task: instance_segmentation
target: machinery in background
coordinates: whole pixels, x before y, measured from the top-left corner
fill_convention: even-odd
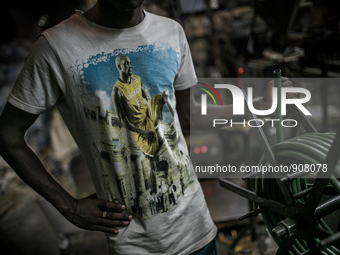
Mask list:
[[[271,148],[262,129],[258,124],[254,130],[262,149],[263,155],[258,164],[260,166],[259,171],[247,174],[243,179],[255,178],[255,187],[256,193],[251,190],[241,187],[226,179],[220,179],[220,184],[227,189],[248,199],[253,202],[253,210],[239,219],[251,218],[261,214],[267,228],[279,247],[276,255],[296,254],[327,255],[340,254],[340,222],[339,218],[340,200],[340,165],[339,161],[340,141],[340,127],[336,133],[318,133],[314,127],[295,105],[289,108],[308,133],[283,141],[282,127],[277,126],[278,143]],[[281,167],[293,168],[288,174],[284,170],[275,171],[264,171],[270,167],[279,169]],[[246,113],[248,118],[258,119],[247,108]],[[280,77],[273,82],[280,82]],[[293,166],[297,167],[296,172]],[[281,116],[277,114],[277,119]]]

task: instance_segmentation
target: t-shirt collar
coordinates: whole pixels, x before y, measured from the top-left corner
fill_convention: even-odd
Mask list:
[[[121,32],[119,33],[125,32],[123,33],[127,32],[131,33],[132,32],[143,31],[141,30],[145,29],[149,22],[149,13],[148,13],[144,10],[143,9],[144,14],[144,18],[140,23],[135,26],[127,28],[112,28],[99,25],[87,19],[83,14],[84,12],[80,10],[76,9],[75,14],[76,16],[88,25],[90,25],[90,26],[103,31],[114,32]]]

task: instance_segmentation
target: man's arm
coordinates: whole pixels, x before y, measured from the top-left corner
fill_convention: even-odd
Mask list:
[[[143,86],[141,86],[142,92],[143,99],[144,98],[147,100],[145,101],[149,101],[151,98],[147,92],[145,90]]]
[[[63,216],[77,226],[85,229],[102,231],[110,233],[119,233],[115,226],[126,226],[132,218],[132,216],[121,213],[125,208],[124,205],[98,199],[89,198],[79,199],[75,199],[69,194],[51,177],[35,154],[27,145],[24,139],[25,134],[28,128],[34,123],[38,116],[21,110],[7,103],[0,118],[0,153],[7,162],[25,182],[57,208]],[[103,211],[107,211],[107,218],[102,218]]]

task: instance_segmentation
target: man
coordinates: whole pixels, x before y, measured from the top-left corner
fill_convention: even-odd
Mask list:
[[[193,85],[192,79],[195,75],[188,45],[182,28],[174,21],[144,12],[142,8],[142,0],[98,0],[97,4],[85,13],[78,12],[65,21],[43,33],[33,47],[20,74],[0,119],[0,153],[22,179],[55,206],[63,216],[78,227],[106,232],[110,254],[190,254],[199,252],[202,248],[216,250],[211,242],[215,237],[217,230],[210,217],[203,194],[193,169],[181,168],[188,153],[178,120],[187,128],[189,124],[189,87]],[[24,136],[26,131],[41,113],[53,105],[57,106],[83,155],[91,172],[97,195],[81,199],[76,199],[67,193],[46,171],[38,159],[25,143]],[[140,147],[132,137],[135,132],[123,125],[111,99],[112,81],[119,79],[119,72],[113,68],[116,56],[124,54],[136,64],[136,72],[143,81],[143,86],[151,97],[168,90],[171,103],[179,112],[171,116],[171,110],[163,106],[162,120],[157,129],[161,142],[155,160],[156,166],[165,166],[154,174]],[[132,212],[130,194],[137,194],[139,185],[144,198],[152,190],[157,191],[154,185],[164,178],[170,183],[170,178],[178,185],[185,187],[184,195],[178,198],[177,204],[164,214],[147,214],[142,218]],[[263,100],[259,101],[260,108],[265,109],[271,107],[271,85]],[[232,116],[232,106],[221,107],[224,117]],[[143,212],[147,211],[148,203],[143,199]],[[153,131],[143,135],[152,137]],[[212,120],[218,114],[214,112],[211,116]],[[180,149],[183,153],[183,157],[178,156]],[[192,106],[199,111],[195,102]]]
[[[154,195],[152,189],[148,195],[147,195],[146,199],[149,203],[151,214],[156,214],[156,207],[155,209],[157,197],[156,198],[155,193]]]
[[[176,187],[173,183],[173,181],[171,181],[171,184],[169,188],[169,203],[174,205],[178,204],[176,202],[175,195],[175,191]]]
[[[153,157],[158,150],[159,146],[155,128],[158,124],[158,121],[162,119],[162,110],[164,103],[168,106],[172,116],[174,116],[174,111],[168,99],[168,93],[166,89],[161,93],[151,98],[146,92],[142,85],[141,79],[137,76],[132,74],[131,62],[128,56],[124,55],[118,55],[115,61],[120,76],[114,86],[112,96],[116,111],[120,121],[124,122],[128,130],[134,132],[133,137],[136,143],[147,156]]]
[[[164,180],[161,180],[161,184],[159,190],[159,194],[160,194],[163,205],[163,213],[167,212],[169,209],[169,196],[168,191],[169,187],[165,182]]]

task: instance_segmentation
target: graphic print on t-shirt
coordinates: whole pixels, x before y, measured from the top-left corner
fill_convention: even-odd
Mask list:
[[[80,60],[76,65],[77,71],[75,75],[80,75],[78,87],[84,112],[84,116],[91,129],[89,137],[93,146],[92,151],[97,159],[97,167],[102,173],[102,181],[109,200],[126,204],[128,212],[140,217],[147,218],[159,215],[173,209],[181,199],[194,185],[193,172],[187,149],[178,140],[183,139],[175,115],[175,104],[173,84],[180,61],[178,50],[168,44],[161,44],[143,45],[132,49],[118,49],[108,53],[101,53],[86,60]]]

